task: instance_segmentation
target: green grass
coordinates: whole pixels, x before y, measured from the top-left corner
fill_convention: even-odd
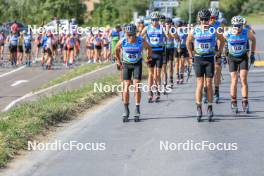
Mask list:
[[[61,83],[65,81],[67,81],[73,78],[89,72],[96,70],[105,66],[109,64],[85,64],[81,66],[66,72],[66,73],[53,80],[51,80],[45,84],[38,88],[33,90],[33,92],[35,92],[42,89],[55,85]]]
[[[94,83],[102,83],[102,85],[115,85],[120,84],[119,73],[117,74],[109,75],[95,81],[78,90],[67,91],[61,92],[52,96],[47,97],[43,97],[36,101],[32,102],[24,103],[18,106],[13,108],[7,112],[0,114],[0,167],[6,166],[7,162],[11,160],[17,154],[19,150],[23,149],[27,150],[27,142],[33,140],[37,135],[42,134],[49,130],[50,127],[55,125],[61,122],[68,121],[76,117],[80,113],[85,111],[98,103],[106,98],[118,94],[115,92],[94,92],[93,88]],[[145,63],[144,65],[143,78],[147,78],[147,71]]]
[[[93,82],[83,88],[78,90],[62,92],[55,95],[51,97],[42,97],[39,101],[26,103],[12,109],[8,112],[0,115],[0,167],[4,167],[10,159],[12,159],[16,154],[18,150],[27,148],[27,142],[32,139],[38,134],[42,133],[49,129],[49,127],[61,122],[72,119],[79,113],[84,111],[93,106],[102,100],[109,96],[116,95],[116,92],[93,92]],[[96,81],[101,83],[104,85],[111,85],[120,83],[118,74],[110,76],[108,76]]]
[[[247,19],[248,23],[249,24],[256,24],[254,25],[259,24],[263,24],[264,26],[264,13],[259,13],[261,14],[252,14],[247,16],[243,16]]]

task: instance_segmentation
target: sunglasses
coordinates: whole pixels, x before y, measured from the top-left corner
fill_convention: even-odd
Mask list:
[[[209,21],[209,18],[200,18],[200,21]]]
[[[151,19],[151,21],[155,21],[155,22],[160,20],[157,18],[153,18],[155,19]]]
[[[233,25],[233,27],[240,28],[244,27],[242,26],[244,25]]]

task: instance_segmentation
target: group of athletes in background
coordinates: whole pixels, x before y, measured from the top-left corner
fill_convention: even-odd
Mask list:
[[[143,51],[147,51],[145,61],[148,67],[148,103],[159,102],[162,91],[165,95],[168,88],[173,88],[175,75],[177,84],[183,84],[184,80],[188,80],[193,66],[197,80],[196,96],[197,114],[197,118],[200,122],[203,115],[202,108],[202,102],[208,104],[207,114],[210,122],[213,117],[213,100],[218,104],[220,98],[221,72],[223,63],[228,63],[231,76],[231,85],[230,89],[231,99],[231,108],[236,113],[238,112],[237,99],[237,88],[238,76],[240,76],[242,87],[242,107],[245,112],[249,113],[248,98],[248,89],[247,78],[249,66],[249,58],[252,65],[255,60],[255,56],[256,40],[254,36],[254,32],[250,26],[246,24],[246,20],[240,16],[233,17],[231,23],[238,30],[237,34],[227,32],[223,34],[209,32],[211,28],[217,29],[223,26],[224,21],[218,21],[219,11],[213,8],[199,11],[197,18],[197,23],[193,30],[189,33],[183,30],[188,30],[187,23],[180,21],[175,24],[171,18],[167,18],[158,12],[154,12],[150,15],[151,21],[148,25],[144,21],[140,21],[136,24],[126,24],[122,26],[118,25],[115,29],[107,28],[103,31],[92,31],[86,36],[85,45],[86,55],[88,63],[98,63],[115,61],[118,67],[121,71],[121,77],[124,88],[122,95],[122,99],[124,103],[124,108],[123,121],[127,122],[130,114],[129,107],[129,87],[131,83],[132,77],[135,88],[135,97],[136,109],[134,115],[135,121],[139,121],[141,95],[139,86],[142,76],[142,71]],[[51,69],[54,60],[63,61],[66,67],[70,67],[79,56],[81,48],[81,36],[75,32],[71,33],[64,33],[57,35],[52,34],[51,31],[34,36],[25,32],[19,32],[18,28],[13,26],[11,29],[12,33],[7,37],[2,33],[0,33],[0,59],[3,59],[4,47],[5,43],[8,43],[10,54],[9,60],[13,66],[20,64],[25,64],[29,66],[41,55],[41,62],[44,68]],[[32,56],[32,48],[36,49]],[[175,27],[180,30],[175,31]]]
[[[203,115],[202,106],[202,101],[208,104],[207,114],[209,122],[213,120],[213,100],[219,104],[220,92],[222,64],[229,64],[229,70],[231,74],[231,84],[230,88],[231,102],[231,107],[234,112],[238,114],[237,95],[237,89],[238,77],[240,76],[242,88],[242,107],[245,113],[249,113],[248,94],[248,85],[247,80],[249,67],[249,60],[252,65],[255,59],[256,38],[255,40],[254,32],[249,25],[246,25],[246,20],[240,16],[236,16],[232,18],[231,23],[234,30],[226,31],[223,34],[214,32],[223,25],[218,20],[219,11],[214,8],[201,10],[197,15],[197,23],[189,34],[183,31],[188,29],[186,23],[173,24],[172,19],[165,17],[158,12],[151,13],[151,23],[145,26],[141,21],[138,25],[130,24],[124,25],[123,29],[125,36],[120,38],[115,48],[115,54],[117,66],[121,71],[121,76],[123,87],[122,100],[124,104],[123,122],[128,122],[130,113],[129,106],[129,87],[132,82],[134,86],[135,102],[136,106],[134,114],[134,119],[137,123],[140,118],[140,101],[141,103],[140,83],[142,76],[142,64],[143,60],[147,63],[148,69],[148,103],[160,101],[161,92],[166,92],[169,77],[169,87],[173,89],[174,69],[176,72],[176,79],[178,84],[183,83],[184,77],[184,73],[190,74],[192,66],[195,72],[197,85],[196,92],[197,120],[200,122]],[[175,32],[168,30],[175,25],[180,29]],[[143,51],[146,51],[146,57],[143,57]],[[167,68],[170,72],[168,77]]]

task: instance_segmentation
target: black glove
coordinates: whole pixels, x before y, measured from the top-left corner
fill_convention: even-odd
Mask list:
[[[250,61],[251,65],[253,65],[255,61],[255,57],[254,53],[251,53],[250,57]]]

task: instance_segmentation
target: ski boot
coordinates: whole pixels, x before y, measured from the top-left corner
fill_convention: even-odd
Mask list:
[[[238,114],[238,110],[237,101],[236,100],[232,100],[231,103],[231,109],[233,113]]]
[[[153,92],[151,91],[149,91],[148,102],[149,103],[153,103]]]
[[[180,78],[179,73],[175,74],[177,75],[176,82],[178,84],[180,84]]]
[[[243,111],[247,113],[247,114],[251,113],[249,111],[249,106],[248,101],[249,100],[245,99],[243,100],[242,101],[242,105]]]
[[[163,90],[163,94],[166,95],[167,94],[166,90],[167,82],[164,82],[163,86],[164,86]]]
[[[207,94],[207,89],[205,88],[203,90],[203,94],[202,101],[205,105],[206,104],[208,103]]]
[[[158,103],[160,100],[160,92],[158,90],[157,93],[155,94],[157,94],[155,98],[155,102]]]
[[[219,94],[215,94],[214,96],[214,100],[216,104],[219,104],[220,98],[219,99]]]
[[[140,120],[140,109],[139,105],[136,105],[135,113],[134,116],[134,120],[135,122],[139,122]]]
[[[170,80],[170,88],[173,89],[173,77],[171,77]]]
[[[123,119],[123,123],[129,122],[129,114],[130,114],[129,110],[128,105],[124,105],[125,107],[123,115],[122,114]]]
[[[214,115],[213,113],[213,109],[212,105],[209,105],[207,111],[208,121],[211,122],[214,120],[212,119]]]
[[[197,121],[200,122],[201,122],[202,114],[203,116],[202,109],[202,105],[201,104],[197,104]]]
[[[179,84],[183,84],[184,80],[183,79],[183,73],[180,73],[179,78]]]

